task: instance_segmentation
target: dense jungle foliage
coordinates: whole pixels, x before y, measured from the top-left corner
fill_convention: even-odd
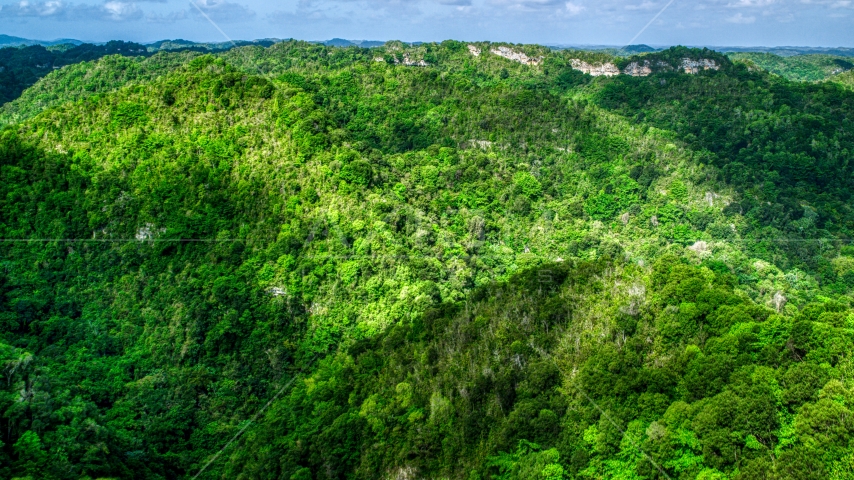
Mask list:
[[[744,62],[791,80],[800,81],[821,81],[843,72],[851,70],[854,66],[854,61],[851,57],[820,54],[812,54],[789,56],[781,56],[770,53],[740,53],[729,53],[728,56],[731,60]]]
[[[838,83],[849,88],[854,87],[854,71],[847,71],[847,72],[837,75],[831,78],[831,81]]]
[[[87,44],[64,44],[48,46],[37,45],[0,48],[0,104],[5,104],[16,99],[28,88],[53,71],[69,65],[75,70],[82,73],[91,68],[97,68],[90,62],[109,55],[122,56],[139,60],[146,56],[153,55],[160,51],[186,51],[205,52],[219,50],[228,50],[236,46],[255,45],[270,46],[273,42],[268,41],[228,43],[224,44],[203,44],[176,40],[178,41],[164,41],[149,45],[120,41],[111,41],[101,45]],[[115,77],[121,77],[124,69],[120,64],[100,67],[110,70]],[[55,92],[55,88],[40,86],[58,94],[65,92]],[[86,85],[91,90],[91,85]],[[164,60],[170,62],[175,60]]]
[[[74,46],[65,45],[69,48],[46,47],[38,45],[21,47],[8,47],[0,49],[0,102],[5,103],[17,98],[21,92],[52,71],[63,66],[97,59],[106,55],[116,54],[132,56],[140,55],[146,52],[145,46],[131,42],[112,41],[104,45],[83,44]]]
[[[677,67],[685,59],[714,59],[722,68],[692,75],[669,68],[647,77],[591,77],[571,68],[572,60],[631,62],[599,53],[516,45],[449,42],[411,46],[394,41],[378,49],[341,48],[291,41],[218,53],[163,52],[145,59],[111,56],[58,69],[4,108],[0,145],[0,370],[0,478],[260,478],[311,479],[368,478],[560,479],[567,478],[852,478],[854,287],[851,198],[854,92],[833,83],[795,83],[709,51],[678,48],[637,57]],[[530,66],[490,53],[501,45],[540,61]]]

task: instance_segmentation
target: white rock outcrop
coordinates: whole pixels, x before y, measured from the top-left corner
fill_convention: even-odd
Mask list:
[[[631,218],[630,214],[628,212],[621,214],[620,221],[625,225],[627,225],[629,222]]]
[[[713,192],[709,191],[711,192],[706,192],[705,196],[705,200],[709,205],[710,206],[714,206],[714,202],[721,197],[717,193]]]
[[[493,146],[493,142],[485,140],[479,140],[473,139],[468,142],[464,144],[464,148],[475,148],[488,149]]]
[[[660,60],[653,64],[648,60],[632,62],[623,69],[622,73],[627,75],[644,77],[652,74],[654,66],[657,70],[672,70],[673,68],[667,63]]]
[[[287,294],[286,290],[280,287],[271,287],[268,291],[272,296],[277,297],[286,296]]]
[[[571,59],[570,61],[572,68],[593,76],[614,76],[622,74],[638,77],[645,77],[650,75],[657,71],[672,71],[673,67],[669,64],[660,60],[653,63],[648,60],[630,62],[622,71],[613,63],[606,63],[599,65],[593,65],[578,59]],[[703,70],[719,70],[720,66],[715,60],[707,59],[701,59],[695,60],[684,58],[680,63],[679,70],[689,74],[696,74]]]
[[[593,65],[578,59],[572,59],[571,64],[572,68],[595,77],[596,76],[615,76],[621,73],[617,66],[612,63],[607,63],[600,65]]]
[[[628,65],[624,68],[622,73],[632,76],[639,77],[643,77],[653,74],[652,69],[649,61],[644,61],[642,62],[633,62]]]
[[[480,49],[473,45],[468,45],[468,49],[472,56],[479,57],[481,53]]]
[[[151,223],[147,223],[139,228],[134,238],[139,241],[148,241],[153,240],[160,234],[164,233],[167,230],[164,228],[158,229]]]
[[[701,256],[707,256],[711,253],[711,249],[710,245],[706,242],[701,240],[696,242],[692,245],[687,248]]]
[[[543,57],[532,58],[521,52],[517,52],[507,47],[501,46],[496,49],[492,49],[490,53],[527,65],[538,65],[543,61]]]
[[[427,67],[431,65],[423,60],[414,60],[410,57],[408,53],[404,53],[402,61],[398,60],[395,56],[394,63],[396,64],[400,64],[404,66],[417,67]]]
[[[679,68],[685,72],[683,73],[692,74],[697,74],[701,70],[719,70],[720,66],[713,60],[707,59],[691,60],[693,59],[683,58]]]
[[[404,59],[403,65],[405,66],[424,67],[428,67],[431,65],[430,64],[423,60],[419,60],[417,61]]]
[[[782,292],[777,291],[774,295],[771,301],[776,311],[780,313],[788,301],[788,299],[784,296]]]

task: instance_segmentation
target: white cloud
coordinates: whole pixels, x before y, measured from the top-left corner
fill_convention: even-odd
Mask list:
[[[142,17],[142,12],[136,4],[132,3],[117,1],[108,1],[100,8],[105,18],[115,21],[120,21],[134,19],[138,19]]]
[[[625,10],[634,11],[656,11],[663,6],[661,4],[649,1],[645,1],[639,4],[632,4],[624,6]]]
[[[254,11],[243,5],[223,0],[191,0],[191,5],[190,12],[199,17],[201,17],[198,10],[203,11],[210,19],[220,22],[238,22],[251,19],[256,16]]]
[[[567,2],[565,6],[566,10],[566,12],[570,15],[577,15],[581,13],[585,8],[584,6],[576,4],[571,2]]]
[[[727,18],[726,21],[730,23],[739,24],[750,24],[755,23],[756,17],[754,16],[744,16],[741,12],[737,13],[737,14]]]
[[[728,3],[728,6],[734,8],[743,8],[762,7],[766,7],[777,3],[777,0],[736,0],[738,1]]]
[[[145,17],[146,21],[150,23],[154,23],[169,24],[188,19],[188,14],[186,10],[180,10],[178,11],[173,11],[165,14],[159,13],[150,13]]]
[[[110,0],[100,5],[78,4],[69,3],[59,0],[50,0],[39,2],[32,2],[28,0],[23,0],[16,3],[4,5],[0,9],[0,17],[27,17],[71,21],[99,20],[106,21],[125,21],[141,19],[143,15],[142,11],[136,3]]]
[[[494,7],[503,8],[510,10],[531,12],[542,11],[554,11],[562,9],[565,5],[565,0],[490,0],[490,2]]]
[[[10,16],[27,17],[54,17],[61,16],[67,13],[68,7],[64,2],[60,1],[31,2],[27,0],[23,0],[17,3],[4,5],[0,10],[0,14],[4,17]]]

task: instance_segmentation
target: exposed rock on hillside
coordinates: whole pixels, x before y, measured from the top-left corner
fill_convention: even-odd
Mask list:
[[[481,53],[480,49],[473,45],[468,45],[468,49],[471,54],[476,57],[479,57]]]
[[[410,58],[408,54],[404,54],[403,61],[399,63],[405,66],[427,67],[431,65],[423,60],[414,60]],[[395,63],[398,63],[397,59]]]
[[[621,72],[617,66],[612,63],[607,63],[600,65],[592,65],[578,59],[571,59],[572,68],[593,76],[613,76],[623,74],[638,77],[644,77],[650,75],[656,71],[671,71],[675,68],[669,64],[661,60],[654,62],[647,60],[631,62]],[[683,58],[678,68],[685,73],[690,74],[697,74],[701,70],[719,70],[720,66],[716,61],[708,59],[700,59],[696,60]]]
[[[158,235],[164,233],[167,229],[157,229],[154,225],[150,223],[146,223],[145,225],[139,228],[135,236],[136,240],[141,241],[151,240],[155,239]]]
[[[485,140],[479,140],[474,139],[464,142],[461,147],[465,149],[475,148],[488,149],[493,146],[493,142]]]
[[[623,73],[632,76],[647,76],[653,73],[649,61],[645,61],[641,63],[639,62],[633,62],[624,68]]]
[[[571,62],[572,68],[583,72],[592,76],[615,76],[620,74],[620,71],[618,67],[612,63],[606,63],[602,65],[592,65],[577,59],[572,59]]]
[[[393,63],[396,65],[400,65],[414,67],[427,67],[431,65],[423,60],[416,60],[411,58],[408,53],[403,53],[402,59],[395,56],[393,58]],[[382,62],[387,61],[382,57],[375,57],[374,60],[376,62]]]
[[[529,57],[523,53],[514,51],[507,47],[502,47],[490,50],[493,54],[527,65],[539,65],[543,59],[542,57],[535,58]],[[474,54],[473,50],[471,54]],[[471,52],[471,45],[470,50]]]
[[[701,70],[719,70],[720,66],[713,60],[707,59],[691,60],[693,59],[684,58],[681,63],[680,67],[685,73],[692,74],[696,74]]]

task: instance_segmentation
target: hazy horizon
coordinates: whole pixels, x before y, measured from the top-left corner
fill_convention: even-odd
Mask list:
[[[314,43],[324,43],[336,40],[344,40],[356,44],[368,42],[381,42],[400,41],[411,44],[426,43],[440,43],[446,40],[475,42],[482,42],[503,43],[501,39],[479,40],[462,40],[454,38],[432,41],[392,39],[348,38],[337,36],[326,38],[288,38],[272,37],[246,38],[218,38],[202,39],[182,37],[162,38],[151,40],[132,40],[120,38],[114,38],[99,40],[67,37],[45,38],[26,37],[19,35],[12,35],[5,33],[0,34],[8,36],[41,43],[58,43],[62,41],[78,41],[83,43],[100,44],[115,40],[132,42],[148,45],[165,41],[184,41],[202,44],[206,43],[211,44],[250,42],[259,42],[267,40],[276,41],[286,41],[293,40]],[[822,45],[818,46],[804,45],[765,45],[761,44],[747,45],[678,44],[663,44],[639,42],[629,45],[590,43],[555,43],[519,42],[518,44],[542,45],[547,47],[603,49],[618,48],[624,48],[632,46],[646,46],[658,49],[665,49],[676,46],[683,46],[691,48],[756,49],[780,50],[789,49],[815,49],[819,50],[840,48],[841,49],[854,48],[844,45]]]
[[[263,0],[197,0],[193,3],[182,0],[119,0],[70,2],[62,0],[35,1],[21,0],[0,3],[0,29],[4,34],[33,39],[71,38],[94,42],[123,40],[147,43],[159,40],[180,38],[202,42],[218,42],[230,39],[291,38],[320,41],[333,38],[435,42],[451,38],[464,41],[500,41],[560,45],[703,45],[727,47],[765,46],[854,47],[849,31],[854,7],[852,0],[703,0],[699,2],[656,1],[518,0],[289,0],[280,3]]]

